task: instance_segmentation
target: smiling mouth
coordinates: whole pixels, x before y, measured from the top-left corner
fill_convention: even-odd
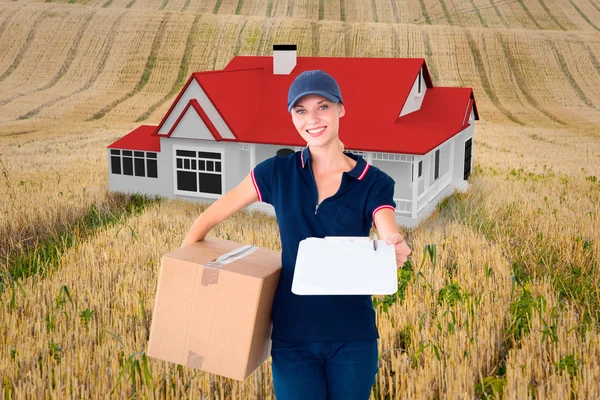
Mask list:
[[[326,128],[326,126],[322,127],[318,127],[320,128],[306,130],[309,134],[314,135],[316,135],[322,133]]]

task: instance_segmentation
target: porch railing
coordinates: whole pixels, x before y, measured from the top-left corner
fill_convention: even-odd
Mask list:
[[[450,184],[451,180],[451,171],[449,171],[441,178],[430,186],[427,192],[422,193],[417,199],[417,212],[419,212],[440,193],[444,189]]]
[[[412,201],[410,200],[394,198],[394,202],[396,203],[396,211],[397,213],[410,214],[412,211]]]
[[[427,192],[422,193],[417,199],[417,212],[419,212],[441,192],[450,184],[451,180],[451,172],[447,172],[444,176],[439,179],[430,186]],[[396,212],[403,214],[412,214],[412,200],[404,199],[394,198],[394,202],[396,203]]]

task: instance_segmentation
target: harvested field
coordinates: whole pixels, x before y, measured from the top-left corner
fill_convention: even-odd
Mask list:
[[[596,0],[470,0],[370,1],[356,0],[216,1],[180,0],[0,2],[0,333],[0,384],[6,398],[105,398],[112,390],[115,398],[165,398],[274,399],[269,360],[243,384],[213,375],[144,357],[161,255],[178,247],[191,224],[207,204],[123,196],[108,191],[106,146],[139,124],[158,124],[191,72],[221,69],[236,55],[271,55],[273,43],[297,43],[299,56],[382,57],[425,57],[435,85],[473,87],[481,119],[475,126],[473,173],[469,190],[442,201],[433,215],[413,230],[402,229],[413,251],[413,264],[401,272],[398,300],[375,297],[380,340],[380,364],[371,399],[440,398],[567,398],[588,399],[600,397],[600,223],[600,31],[600,6]],[[276,220],[260,213],[241,211],[212,230],[209,235],[281,250]],[[133,381],[130,365],[140,365]]]

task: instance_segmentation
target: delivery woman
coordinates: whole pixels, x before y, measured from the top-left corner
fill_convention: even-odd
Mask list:
[[[371,295],[296,295],[290,292],[299,242],[308,237],[343,236],[369,236],[371,225],[375,226],[380,238],[395,246],[398,267],[402,266],[411,252],[399,232],[395,218],[394,181],[384,172],[369,164],[361,157],[345,151],[338,137],[339,118],[346,115],[339,86],[332,76],[321,70],[301,72],[290,86],[288,94],[288,111],[299,134],[308,145],[301,151],[285,156],[275,156],[258,164],[240,184],[217,200],[198,217],[183,242],[182,247],[203,239],[208,231],[237,211],[257,201],[270,203],[275,209],[282,245],[282,272],[272,307],[272,370],[275,395],[278,400],[365,400],[369,398],[378,366],[377,330]],[[369,140],[369,132],[364,132],[365,139]]]

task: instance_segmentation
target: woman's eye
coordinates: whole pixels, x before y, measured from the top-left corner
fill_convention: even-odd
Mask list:
[[[325,109],[329,107],[327,105],[323,105],[319,108]]]

